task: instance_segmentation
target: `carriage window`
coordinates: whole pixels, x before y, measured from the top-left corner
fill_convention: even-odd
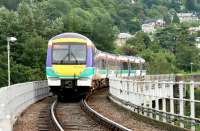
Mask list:
[[[100,60],[101,64],[100,62],[101,65],[100,68],[102,69],[106,69],[106,61],[104,59]]]
[[[131,63],[131,70],[135,70],[136,66],[134,63]]]
[[[104,60],[102,60],[102,69],[105,69],[106,65],[106,61]]]
[[[122,69],[124,70],[128,70],[128,63],[127,62],[123,62],[122,65]]]

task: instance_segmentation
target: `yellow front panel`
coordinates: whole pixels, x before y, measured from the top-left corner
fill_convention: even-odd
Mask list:
[[[87,41],[83,39],[75,38],[58,38],[56,39],[55,39],[51,42],[56,43],[69,42],[74,42],[83,43],[87,43]]]
[[[79,76],[81,74],[85,67],[85,65],[53,65],[53,70],[54,70],[56,74],[63,76],[75,76],[73,75]]]

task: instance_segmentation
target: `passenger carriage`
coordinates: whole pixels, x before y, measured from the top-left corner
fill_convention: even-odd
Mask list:
[[[92,87],[102,86],[109,86],[108,79],[109,81],[109,77],[133,77],[137,75],[144,75],[146,71],[142,70],[142,66],[145,61],[139,57],[116,55],[104,52],[97,50],[94,44],[86,37],[82,35],[75,33],[64,33],[58,35],[54,37],[49,40],[48,45],[46,64],[46,73],[48,82],[48,86],[50,87],[52,92],[60,98],[68,97],[69,98],[75,98],[80,96],[84,96]],[[138,66],[138,70],[134,69]]]

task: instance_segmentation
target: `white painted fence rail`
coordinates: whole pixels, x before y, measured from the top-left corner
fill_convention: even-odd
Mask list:
[[[121,104],[127,105],[129,109],[138,113],[145,116],[164,122],[168,122],[168,123],[177,125],[184,128],[190,128],[193,130],[200,130],[200,82],[185,82],[181,81],[179,82],[167,81],[169,82],[161,81],[163,82],[157,81],[136,81],[124,79],[111,78],[109,79],[110,85],[109,92],[111,96],[115,97],[119,101],[121,101]]]
[[[35,102],[49,95],[49,89],[47,85],[47,81],[37,81],[33,82],[30,82],[12,85],[9,87],[4,87],[0,88],[0,131],[12,131],[12,127],[15,122],[17,118],[22,112],[22,111]]]
[[[161,81],[175,81],[175,76],[176,78],[175,74],[160,74],[158,75],[145,75],[144,78],[145,81],[152,81],[156,80]]]

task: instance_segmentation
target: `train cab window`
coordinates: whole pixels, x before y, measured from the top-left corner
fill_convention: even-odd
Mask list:
[[[53,48],[53,53],[52,58],[53,64],[84,64],[86,63],[86,59],[87,51],[86,53],[87,49],[86,51],[86,45],[77,43],[54,43]]]
[[[70,58],[71,61],[77,63],[81,63],[81,64],[86,62],[86,52],[87,54],[86,50],[86,46],[84,45],[71,45],[70,52],[71,57]]]
[[[59,64],[63,61],[61,60],[64,59],[67,61],[69,61],[69,45],[54,44],[53,47],[53,57],[52,55],[53,63],[55,64]],[[65,58],[64,57],[65,55]]]

